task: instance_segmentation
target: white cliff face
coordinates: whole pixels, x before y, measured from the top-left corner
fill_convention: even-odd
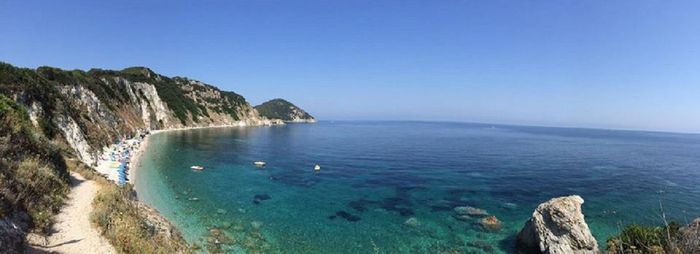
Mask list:
[[[32,102],[30,106],[27,110],[31,121],[34,127],[40,128],[39,127],[39,121],[38,123],[39,118],[43,116],[43,111],[40,104],[35,101],[33,102]]]
[[[62,86],[58,87],[59,91],[64,95],[68,97],[77,99],[76,103],[77,102],[83,106],[87,110],[87,114],[93,119],[107,119],[113,121],[115,117],[111,113],[97,97],[92,91],[81,86]]]
[[[96,161],[96,157],[91,152],[92,149],[89,145],[85,138],[84,134],[78,125],[73,118],[69,116],[60,115],[54,118],[55,123],[62,132],[68,143],[76,152],[80,159],[80,160],[89,165],[93,165]]]
[[[157,122],[161,122],[165,125],[169,124],[168,118],[169,110],[166,109],[165,105],[161,99],[158,95],[157,91],[154,85],[146,83],[137,82],[133,84],[137,89],[141,91],[147,102],[140,102],[141,109],[142,119],[146,126],[153,126],[149,124],[151,117],[150,112],[153,111],[155,115],[155,119]]]
[[[58,89],[62,94],[73,101],[78,107],[82,114],[87,116],[92,124],[99,127],[110,128],[114,128],[118,120],[114,113],[107,108],[92,91],[82,86],[59,86]],[[93,165],[96,161],[96,151],[98,150],[90,145],[84,132],[77,123],[74,118],[66,114],[62,114],[54,118],[54,121],[61,131],[66,139],[67,143],[73,148],[80,159],[88,165]]]

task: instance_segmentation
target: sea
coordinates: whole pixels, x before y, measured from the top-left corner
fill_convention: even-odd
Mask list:
[[[569,195],[579,195],[584,199],[583,210],[586,221],[603,249],[607,240],[627,224],[662,225],[664,216],[669,220],[685,224],[700,215],[700,135],[656,132],[519,126],[443,122],[321,121],[314,124],[289,124],[282,126],[215,128],[165,132],[150,136],[135,177],[138,198],[156,209],[176,225],[188,242],[199,247],[201,252],[246,253],[514,253],[516,236],[538,205],[552,198]],[[501,222],[500,228],[485,228],[479,216],[458,216],[453,209],[459,206],[468,206],[485,210]],[[204,171],[191,170],[192,165],[203,165]],[[266,161],[266,167],[256,167],[255,161]]]

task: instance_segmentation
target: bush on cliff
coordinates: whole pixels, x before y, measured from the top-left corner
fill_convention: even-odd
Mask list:
[[[159,230],[150,223],[145,213],[140,209],[136,203],[135,193],[130,185],[119,187],[111,183],[103,185],[93,202],[94,209],[90,219],[99,227],[103,234],[120,253],[185,253],[189,252],[188,247],[183,239],[178,235],[169,235]]]
[[[52,216],[60,210],[69,189],[69,179],[66,164],[58,149],[33,127],[25,110],[7,97],[0,95],[0,219],[5,218],[13,219],[31,229],[42,232],[47,232],[52,223]]]
[[[671,222],[668,227],[650,226],[645,226],[634,224],[626,226],[618,235],[610,238],[607,242],[608,246],[607,249],[609,254],[632,254],[655,253],[663,254],[664,253],[683,253],[679,249],[676,241],[680,227],[678,223]]]

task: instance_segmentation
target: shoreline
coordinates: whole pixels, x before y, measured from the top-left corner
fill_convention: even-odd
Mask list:
[[[184,131],[202,129],[225,128],[235,128],[254,127],[273,126],[277,126],[284,125],[284,123],[276,122],[265,122],[261,124],[249,125],[244,123],[240,124],[207,126],[185,127],[174,128],[166,129],[150,130],[148,135],[145,136],[140,142],[139,146],[135,149],[133,155],[129,159],[129,170],[128,175],[129,175],[127,183],[131,184],[135,187],[137,183],[137,176],[141,166],[141,158],[144,154],[149,145],[149,140],[152,135],[169,132]]]
[[[110,181],[118,185],[127,184],[136,185],[137,181],[138,172],[141,166],[141,158],[148,146],[150,136],[159,133],[200,129],[217,128],[231,128],[250,127],[273,126],[285,125],[283,121],[265,120],[263,121],[249,123],[244,121],[240,121],[234,124],[203,126],[183,127],[153,130],[148,130],[148,134],[144,134],[139,131],[136,136],[129,138],[124,138],[116,144],[112,144],[108,146],[102,147],[101,154],[97,159],[97,164],[92,167]]]

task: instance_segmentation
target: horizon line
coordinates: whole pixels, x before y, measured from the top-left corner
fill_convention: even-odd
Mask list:
[[[661,134],[670,134],[693,135],[700,135],[700,131],[696,132],[680,131],[658,130],[643,129],[623,128],[588,127],[574,126],[541,125],[533,124],[502,123],[495,123],[470,121],[450,120],[414,120],[402,119],[404,120],[396,119],[381,120],[375,119],[324,119],[320,120],[316,118],[317,122],[391,122],[403,122],[426,123],[451,123],[466,124],[485,125],[502,126],[525,127],[545,128],[568,129],[593,130],[604,131],[634,132],[656,133]]]

